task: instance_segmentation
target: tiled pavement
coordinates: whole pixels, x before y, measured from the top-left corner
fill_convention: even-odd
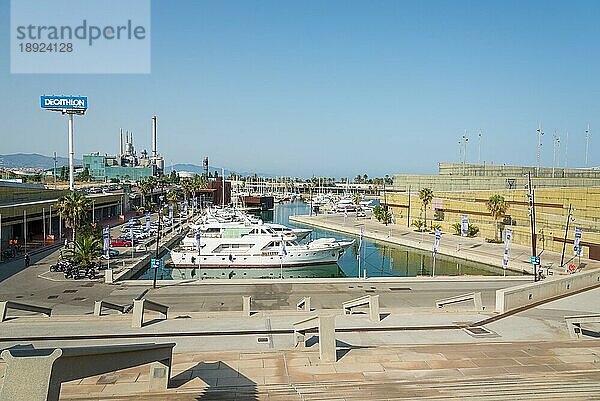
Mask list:
[[[238,352],[205,352],[176,354],[174,358],[169,389],[164,393],[147,393],[148,368],[135,368],[67,383],[62,386],[61,399],[84,400],[278,400],[373,400],[456,397],[460,399],[472,397],[494,399],[600,399],[600,340],[573,341],[458,344],[338,349],[338,361],[334,363],[320,363],[316,346],[304,352],[295,350],[250,353]]]

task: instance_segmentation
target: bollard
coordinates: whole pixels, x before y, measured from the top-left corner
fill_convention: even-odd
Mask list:
[[[251,296],[243,296],[243,316],[249,317],[251,314]]]

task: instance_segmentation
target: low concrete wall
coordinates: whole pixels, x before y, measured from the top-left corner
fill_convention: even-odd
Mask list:
[[[548,279],[541,281],[509,288],[501,289],[496,291],[496,312],[503,313],[523,307],[550,300],[556,297],[565,296],[579,291],[596,287],[600,287],[600,269],[596,269],[554,279]]]

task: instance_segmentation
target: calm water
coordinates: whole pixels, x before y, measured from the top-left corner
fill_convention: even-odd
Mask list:
[[[368,277],[397,276],[408,276],[431,275],[433,262],[432,253],[401,246],[380,243],[364,238],[361,253],[361,269],[366,269]],[[309,214],[309,205],[300,202],[277,204],[273,211],[259,213],[263,220],[268,222],[272,221],[294,227],[309,228],[313,229],[312,238],[333,237],[339,239],[355,239],[355,245],[348,249],[337,264],[290,270],[283,269],[283,278],[314,277],[356,277],[358,273],[358,263],[357,259],[358,245],[358,238],[345,234],[296,224],[288,221],[289,216]],[[167,265],[158,272],[158,279],[238,278],[279,278],[282,272],[280,269],[181,269]],[[502,270],[492,266],[461,260],[455,258],[438,255],[436,259],[435,275],[503,275]],[[135,278],[140,279],[151,279],[154,272],[147,267]],[[166,261],[170,258],[167,252],[162,258]],[[518,273],[507,271],[506,275],[517,275]]]

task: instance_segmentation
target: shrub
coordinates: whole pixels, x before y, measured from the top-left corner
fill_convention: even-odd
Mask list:
[[[418,231],[423,231],[424,227],[424,223],[422,220],[418,219],[416,220],[412,220],[414,221],[410,224],[418,229],[416,230]]]
[[[436,209],[434,213],[434,220],[439,221],[443,221],[444,219],[444,214],[443,210],[437,209]]]
[[[468,237],[472,237],[476,236],[479,232],[479,227],[474,225],[469,224],[468,229]]]
[[[452,228],[455,230],[455,234],[460,235],[461,233],[461,223],[454,223],[453,225],[452,223]]]
[[[437,223],[432,223],[431,226],[431,230],[434,231],[437,229],[440,229],[441,231],[441,224]]]

